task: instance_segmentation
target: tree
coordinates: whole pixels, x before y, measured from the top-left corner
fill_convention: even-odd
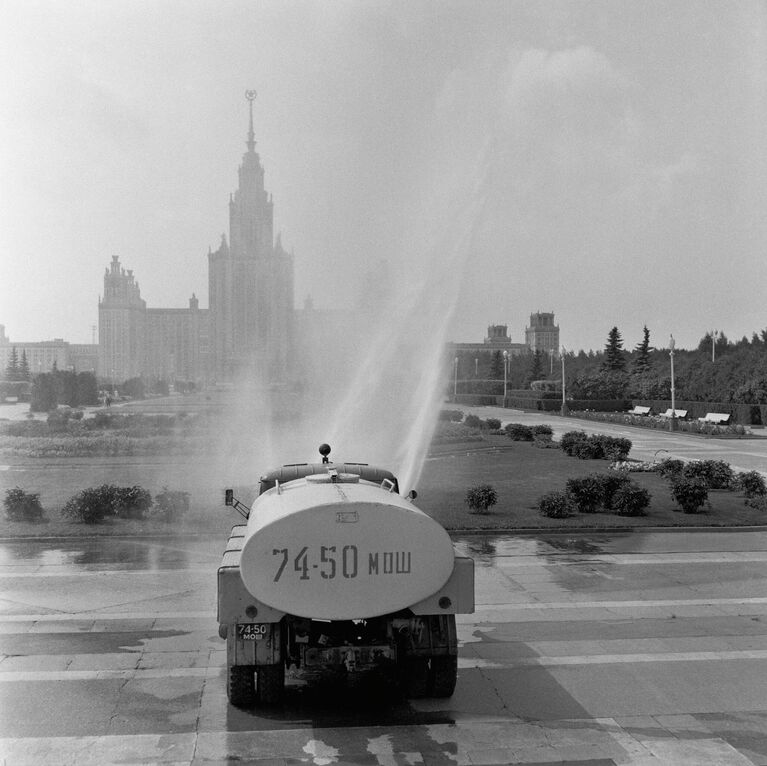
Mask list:
[[[77,406],[81,406],[98,404],[98,389],[96,377],[92,372],[79,372],[76,376]]]
[[[542,379],[545,375],[542,360],[543,352],[539,350],[535,350],[531,355],[530,366],[525,381],[526,386],[529,386],[533,381]]]
[[[623,340],[617,327],[613,327],[609,332],[607,342],[605,349],[605,357],[603,363],[603,369],[610,371],[624,371],[626,363],[623,353]]]
[[[13,381],[19,380],[19,361],[16,347],[14,346],[12,349],[6,369],[5,374],[6,380]]]
[[[493,353],[490,370],[490,378],[496,380],[503,379],[503,360],[501,350],[497,350]]]
[[[56,387],[53,374],[49,373],[44,373],[36,376],[33,383],[31,398],[30,409],[35,412],[47,412],[56,408],[57,404]]]
[[[23,350],[21,360],[19,367],[19,379],[25,381],[29,381],[31,377],[30,369],[25,350]]]
[[[646,325],[643,328],[643,340],[635,347],[636,355],[633,362],[633,372],[636,374],[643,374],[648,372],[651,366],[650,361],[650,353],[651,349],[649,341],[649,330]]]

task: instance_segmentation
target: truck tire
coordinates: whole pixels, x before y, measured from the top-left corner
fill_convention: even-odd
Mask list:
[[[257,683],[256,694],[258,701],[261,705],[269,706],[278,704],[282,701],[284,690],[284,681],[285,669],[282,663],[259,666],[256,671],[257,675]]]
[[[454,692],[457,680],[457,656],[453,655],[439,655],[431,658],[431,692],[433,697],[450,697]]]
[[[428,697],[430,692],[430,680],[429,657],[419,656],[406,658],[401,667],[404,690],[405,695],[409,698],[421,698]]]
[[[227,694],[230,703],[238,707],[246,707],[254,705],[256,701],[255,676],[256,669],[255,666],[229,666],[228,671]]]

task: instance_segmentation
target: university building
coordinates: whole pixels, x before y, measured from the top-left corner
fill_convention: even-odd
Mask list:
[[[293,256],[283,249],[279,235],[275,240],[273,232],[273,200],[264,187],[264,169],[255,148],[252,103],[255,94],[249,91],[250,119],[245,152],[239,170],[238,187],[229,200],[229,236],[223,235],[217,251],[208,251],[208,309],[201,309],[194,293],[187,308],[147,308],[132,270],[124,268],[115,254],[104,276],[104,295],[99,301],[99,377],[117,383],[136,377],[153,380],[193,382],[197,385],[233,382],[243,377],[262,383],[283,383],[288,377],[294,342]]]

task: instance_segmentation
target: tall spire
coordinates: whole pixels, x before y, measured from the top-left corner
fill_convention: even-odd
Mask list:
[[[257,92],[254,90],[246,90],[245,95],[246,98],[249,102],[249,125],[248,138],[246,144],[250,153],[254,152],[255,146],[253,123],[253,102],[257,96]]]

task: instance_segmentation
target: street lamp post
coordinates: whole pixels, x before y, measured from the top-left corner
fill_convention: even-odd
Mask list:
[[[458,360],[457,355],[454,359],[454,400],[453,398],[454,404],[457,400],[457,382]]]
[[[713,330],[711,335],[712,339],[712,363],[715,362],[715,346],[717,334],[717,330]]]
[[[507,406],[506,405],[507,392],[508,376],[508,370],[509,352],[506,350],[503,351],[504,367],[504,380],[503,403],[503,407]]]
[[[669,343],[670,364],[671,376],[671,415],[670,430],[675,431],[677,430],[677,426],[675,406],[675,386],[674,363],[674,356],[675,342],[672,334]]]
[[[566,402],[565,370],[565,348],[564,345],[561,349],[561,361],[562,383],[562,396],[561,415],[565,416],[569,414]]]

